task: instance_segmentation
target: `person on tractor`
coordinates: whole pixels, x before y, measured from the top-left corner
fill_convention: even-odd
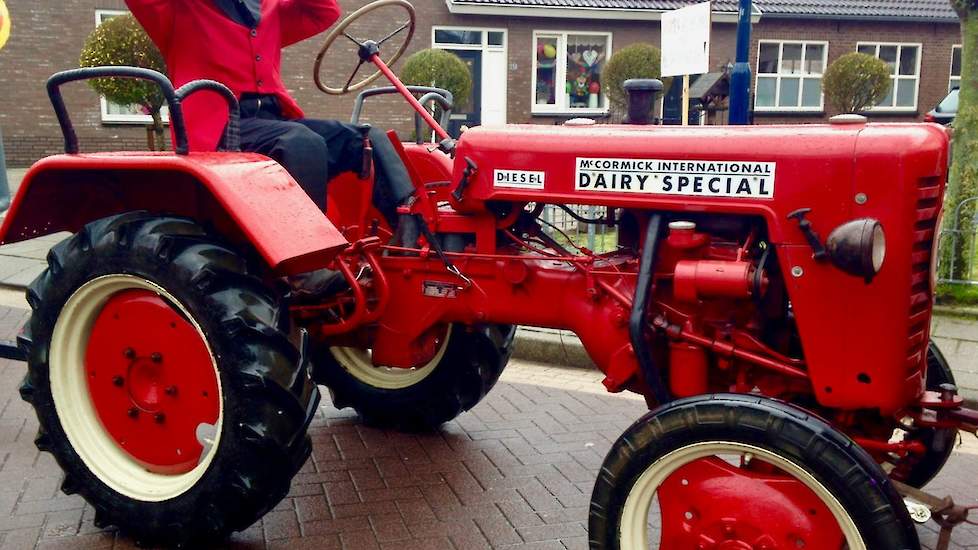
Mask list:
[[[320,209],[325,209],[327,182],[341,173],[360,170],[363,164],[364,139],[361,127],[335,120],[308,119],[284,85],[281,73],[281,50],[324,31],[338,19],[341,11],[335,0],[126,0],[128,7],[160,49],[165,59],[170,77],[176,87],[197,79],[210,79],[223,83],[233,91],[241,103],[240,133],[242,150],[264,154],[278,161],[293,177]],[[372,127],[369,131],[375,170],[374,203],[390,222],[396,214],[396,207],[411,196],[414,190],[404,165],[384,132]],[[227,119],[223,101],[217,94],[204,92],[189,98],[183,103],[191,150],[219,150]],[[336,283],[337,273],[324,270],[291,281],[297,294],[319,296]]]

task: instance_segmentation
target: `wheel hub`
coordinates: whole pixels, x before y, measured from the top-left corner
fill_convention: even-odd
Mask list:
[[[678,469],[664,481],[658,493],[662,520],[661,548],[674,548],[702,550],[767,550],[826,549],[841,548],[844,538],[831,512],[817,496],[801,482],[772,468],[739,467],[717,457],[711,457],[694,461]]]
[[[102,425],[117,445],[152,473],[179,474],[191,471],[199,462],[207,442],[199,440],[198,433],[210,433],[204,428],[216,425],[220,412],[218,381],[207,346],[194,326],[157,294],[146,290],[125,290],[114,295],[105,303],[93,324],[85,355],[85,368],[89,394]]]
[[[158,412],[162,406],[164,378],[164,368],[162,364],[151,360],[149,357],[141,357],[133,360],[128,370],[129,374],[127,387],[130,398],[136,407],[144,411],[153,412]]]

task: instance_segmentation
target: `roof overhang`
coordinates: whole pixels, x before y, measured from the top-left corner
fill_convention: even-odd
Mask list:
[[[478,15],[508,17],[532,17],[566,19],[619,20],[642,21],[660,21],[662,15],[666,10],[601,8],[554,6],[501,5],[452,0],[445,0],[450,13],[461,15]],[[712,17],[713,23],[728,23],[737,24],[738,14],[734,12],[720,12],[714,11]],[[756,24],[761,18],[762,14],[755,3],[752,13],[752,22]]]
[[[955,16],[950,16],[946,18],[936,17],[922,17],[893,15],[889,16],[885,15],[843,15],[821,14],[807,14],[773,13],[768,12],[764,14],[764,19],[818,20],[872,22],[893,22],[916,23],[951,24],[959,24],[959,19]]]

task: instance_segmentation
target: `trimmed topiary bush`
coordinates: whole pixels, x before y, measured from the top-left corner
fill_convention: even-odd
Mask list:
[[[99,25],[89,36],[80,55],[80,67],[102,66],[132,66],[152,69],[165,74],[166,68],[163,56],[149,37],[133,16],[128,14],[114,17]],[[154,118],[152,128],[156,136],[156,143],[162,147],[164,142],[162,117],[160,111],[165,103],[163,96],[156,85],[148,81],[118,78],[104,78],[87,81],[91,87],[110,102],[121,105],[140,107]]]
[[[472,89],[472,77],[466,64],[457,56],[449,51],[438,49],[426,49],[411,55],[406,61],[401,71],[400,78],[406,85],[431,86],[445,89],[452,93],[455,105],[463,105],[469,100]]]
[[[605,92],[612,106],[620,110],[625,109],[627,97],[622,86],[625,80],[633,78],[661,78],[661,51],[652,44],[644,43],[635,43],[615,52],[608,61],[602,73],[602,78]]]
[[[852,52],[842,56],[829,65],[823,77],[823,88],[827,102],[842,113],[857,113],[878,104],[887,94],[891,88],[890,67],[879,58],[862,53]]]

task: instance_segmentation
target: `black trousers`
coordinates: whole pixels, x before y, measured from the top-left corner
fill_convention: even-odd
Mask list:
[[[276,160],[283,166],[321,209],[325,209],[327,182],[341,173],[360,171],[363,159],[363,138],[358,126],[338,121],[309,119],[287,120],[281,117],[273,99],[259,101],[245,97],[242,101],[242,116],[240,126],[242,150],[263,154]],[[392,222],[396,219],[396,207],[412,195],[414,191],[410,178],[399,156],[385,133],[377,128],[370,128],[369,136],[373,150],[375,178],[373,196],[374,205]]]

